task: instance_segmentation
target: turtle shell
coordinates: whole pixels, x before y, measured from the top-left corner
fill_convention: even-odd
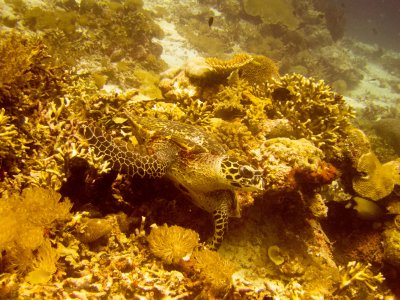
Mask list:
[[[174,142],[181,148],[187,152],[192,154],[201,153],[222,154],[226,153],[224,147],[204,130],[200,127],[183,123],[177,121],[165,120],[149,117],[141,117],[126,113],[132,124],[134,130],[144,142],[157,139],[157,140],[161,139]]]

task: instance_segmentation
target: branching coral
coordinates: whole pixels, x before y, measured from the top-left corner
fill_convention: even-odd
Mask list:
[[[353,188],[360,196],[368,198],[375,201],[383,198],[387,196],[392,192],[395,185],[400,183],[399,167],[400,163],[397,161],[391,161],[382,165],[374,153],[370,152],[361,156],[356,167],[359,174],[353,178]]]
[[[37,105],[37,101],[50,98],[59,94],[63,82],[67,80],[62,69],[51,64],[46,47],[42,40],[38,39],[28,38],[12,32],[7,38],[2,40],[0,44],[0,105],[9,109],[18,106],[19,110]]]
[[[343,289],[347,287],[353,283],[358,281],[362,282],[372,291],[377,291],[377,285],[383,282],[385,279],[381,273],[374,275],[370,269],[371,265],[369,263],[365,265],[359,262],[352,261],[348,263],[347,267],[338,267],[341,274],[341,281],[339,289]]]
[[[147,238],[150,248],[151,252],[156,256],[160,258],[164,261],[169,264],[175,263],[179,263],[183,259],[187,258],[198,244],[199,238],[198,234],[192,230],[183,228],[178,226],[169,226],[165,224],[159,227],[154,227],[151,232]]]
[[[354,116],[352,109],[345,102],[342,96],[334,93],[322,80],[316,81],[311,78],[306,78],[298,74],[292,74],[281,77],[279,81],[267,85],[268,93],[268,97],[272,98],[274,110],[270,112],[280,118],[285,118],[290,121],[295,131],[297,138],[303,137],[313,142],[320,148],[324,150],[331,149],[335,149],[336,143],[346,136],[346,130],[350,125],[350,121]]]
[[[18,134],[18,133],[15,126],[16,125],[10,124],[10,117],[6,116],[5,113],[5,109],[1,107],[0,112],[0,159],[6,157],[12,150],[15,146],[14,140]]]

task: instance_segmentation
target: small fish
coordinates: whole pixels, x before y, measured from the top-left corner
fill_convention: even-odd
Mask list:
[[[210,17],[208,20],[208,24],[211,29],[211,27],[212,26],[214,19],[214,17]]]

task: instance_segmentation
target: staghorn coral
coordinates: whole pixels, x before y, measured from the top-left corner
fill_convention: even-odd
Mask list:
[[[382,283],[385,279],[381,273],[374,275],[370,269],[371,265],[369,263],[365,265],[359,262],[354,261],[350,261],[346,267],[341,266],[339,269],[341,276],[340,290],[345,288],[356,282],[361,282],[365,284],[371,291],[376,291],[378,284]]]
[[[381,164],[373,152],[368,152],[360,157],[357,166],[357,171],[360,173],[353,178],[352,182],[354,190],[362,197],[368,198],[375,201],[379,200],[389,195],[393,191],[395,184],[400,184],[399,165],[399,161],[393,161]]]
[[[336,147],[337,143],[346,136],[346,131],[350,125],[350,121],[354,116],[352,109],[345,102],[342,96],[334,93],[329,86],[326,85],[323,80],[316,81],[312,78],[307,78],[298,74],[284,75],[279,79],[267,84],[267,96],[273,100],[273,109],[270,113],[279,118],[285,118],[289,120],[293,127],[297,138],[305,138],[313,142],[318,147],[324,150],[339,151]]]
[[[176,264],[190,256],[192,252],[198,245],[199,237],[197,233],[192,230],[183,228],[175,225],[171,226],[165,225],[158,227],[153,227],[151,232],[147,238],[151,252],[160,259],[169,264]]]
[[[232,284],[232,276],[236,267],[230,262],[219,255],[218,252],[206,249],[203,250],[196,250],[193,254],[191,259],[194,264],[194,268],[200,271],[200,275],[203,279],[205,283],[209,286],[214,294],[219,295],[226,295]]]
[[[14,143],[15,139],[18,135],[15,125],[14,125],[10,123],[11,120],[9,116],[5,115],[5,109],[1,107],[0,112],[0,159],[7,157],[13,150],[17,148],[17,146],[15,142]]]
[[[17,33],[13,32],[0,41],[0,105],[6,108],[8,113],[20,110],[32,109],[39,101],[55,97],[59,94],[63,84],[68,81],[63,69],[51,63],[47,48],[42,39],[37,38],[27,37]]]

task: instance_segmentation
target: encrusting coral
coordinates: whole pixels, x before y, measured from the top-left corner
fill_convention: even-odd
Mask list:
[[[357,166],[358,175],[353,178],[353,188],[360,196],[368,198],[375,201],[379,200],[389,195],[393,191],[395,184],[400,185],[400,177],[399,173],[400,167],[400,162],[396,160],[381,164],[373,152],[368,152],[360,157]]]

